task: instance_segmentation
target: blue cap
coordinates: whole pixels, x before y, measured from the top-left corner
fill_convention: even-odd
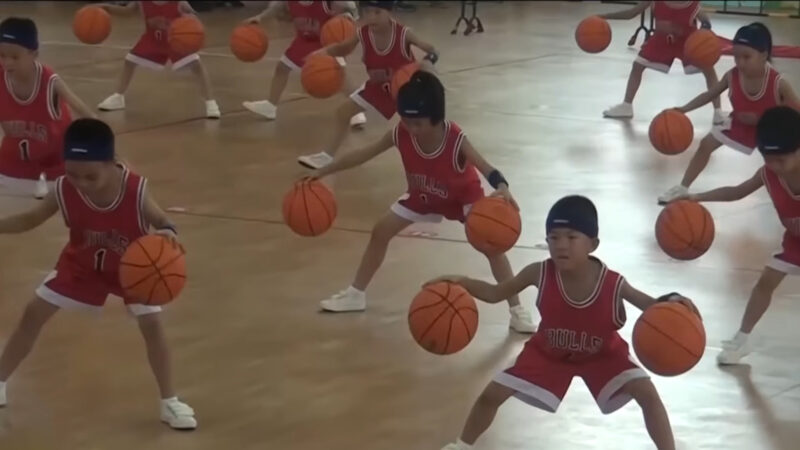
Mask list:
[[[760,152],[764,155],[777,155],[791,153],[800,150],[800,113],[791,107],[783,106],[779,106],[767,110],[759,120],[756,130],[756,136],[757,146]]]
[[[734,45],[743,45],[755,49],[756,51],[769,53],[772,47],[771,38],[767,29],[762,24],[750,24],[739,29],[735,35],[732,41]]]
[[[4,20],[0,24],[0,43],[9,43],[18,45],[31,50],[38,50],[39,45],[38,40],[38,33],[34,22],[31,19],[11,17]]]
[[[588,198],[576,195],[572,195],[563,198],[556,202],[549,212],[546,221],[546,231],[548,235],[553,229],[562,228],[568,228],[582,233],[591,238],[598,238],[598,220],[596,208],[592,202]]]
[[[104,162],[115,160],[114,135],[110,127],[100,120],[88,118],[82,118],[72,122],[65,132],[63,144],[63,155],[65,160],[70,161],[87,161]]]

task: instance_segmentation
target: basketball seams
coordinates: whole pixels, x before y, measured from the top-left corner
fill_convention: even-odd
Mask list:
[[[302,202],[305,213],[305,221],[307,225],[309,231],[312,236],[317,234],[316,233],[312,224],[311,221],[306,194],[305,186],[301,184],[301,189],[300,189],[302,196],[303,202]]]
[[[154,260],[143,245],[140,240],[136,240],[134,243],[141,249],[146,258],[150,261],[152,266],[155,270],[155,275],[159,277],[159,281],[166,286],[168,292],[171,298],[173,297],[171,290],[165,281],[160,269],[157,264],[158,258],[159,260],[163,253],[166,242],[166,238],[160,238],[160,244],[158,256],[156,260]],[[152,299],[152,295],[155,288],[158,284],[158,282],[155,282],[150,292],[149,297],[146,304],[151,304],[149,303]]]
[[[670,335],[659,328],[653,323],[647,320],[647,318],[643,316],[640,321],[659,334],[663,336],[684,350],[690,355],[696,358],[701,358],[703,353],[697,354],[694,352],[681,342],[675,339]],[[692,324],[692,327],[699,337],[702,337],[705,342],[705,331],[702,329],[697,327],[695,322],[683,314],[678,312],[671,308],[667,307],[659,308],[659,309],[684,319]],[[687,312],[692,314],[687,308]]]
[[[334,217],[334,213],[328,209],[327,205],[333,202],[326,202],[317,194],[313,188],[314,184],[309,184],[308,187],[309,192],[314,195],[314,197],[318,200],[321,205],[323,210],[324,210],[328,220],[327,223],[332,224]]]
[[[520,234],[520,230],[516,229],[512,226],[492,217],[477,211],[471,211],[470,216],[480,217],[496,224],[500,225],[517,234]]]
[[[450,320],[448,324],[447,337],[442,352],[433,351],[436,353],[447,353],[450,345],[450,341],[453,328],[453,321],[457,315],[465,329],[470,341],[474,336],[465,318],[461,315],[460,311],[465,309],[473,311],[477,316],[479,311],[473,306],[464,306],[459,308],[455,306],[462,297],[469,296],[468,292],[464,291],[452,300],[449,299],[451,292],[454,290],[450,283],[445,283],[446,291],[442,293],[434,289],[436,285],[426,286],[422,291],[431,293],[440,299],[439,301],[423,306],[417,307],[410,311],[408,316],[410,321],[415,313],[435,307],[439,306],[443,303],[447,303],[444,309],[434,318],[431,321],[425,329],[415,337],[421,343],[430,331],[436,327],[445,314],[451,312]]]

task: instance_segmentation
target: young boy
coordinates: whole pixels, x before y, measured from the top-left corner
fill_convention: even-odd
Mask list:
[[[214,99],[208,74],[198,54],[180,54],[171,49],[167,40],[168,29],[172,21],[182,16],[194,14],[194,11],[186,1],[132,1],[124,5],[103,4],[97,5],[112,13],[131,14],[137,9],[141,11],[145,22],[145,31],[125,59],[124,67],[115,92],[99,104],[97,108],[103,111],[123,110],[126,105],[124,95],[128,88],[137,65],[156,70],[162,70],[169,61],[173,71],[189,68],[200,84],[201,94],[205,101],[206,119],[219,119],[221,115],[218,104]]]
[[[124,297],[118,278],[119,261],[128,244],[147,234],[152,226],[177,245],[175,227],[146,191],[146,180],[115,161],[114,134],[106,124],[95,119],[78,119],[66,130],[63,150],[67,175],[57,178],[54,189],[38,207],[27,212],[0,220],[0,233],[21,233],[41,225],[60,210],[65,224],[70,230],[69,242],[63,250],[54,270],[43,282],[28,305],[18,326],[7,342],[0,359],[0,407],[6,405],[6,382],[32,348],[43,326],[62,308],[100,310],[109,294]],[[161,394],[161,419],[175,429],[194,429],[197,425],[193,410],[177,398],[172,385],[170,356],[159,316],[161,307],[144,305],[125,298],[129,312],[136,317],[146,344],[147,354]]]
[[[270,120],[275,120],[278,102],[287,84],[290,72],[300,72],[308,55],[322,48],[320,40],[320,32],[324,24],[333,17],[343,14],[355,19],[359,13],[354,1],[272,1],[268,8],[257,15],[246,20],[247,23],[260,24],[264,18],[289,17],[295,26],[295,37],[286,50],[276,66],[267,100],[242,102],[245,108]],[[362,112],[351,117],[350,126],[361,127],[366,121],[366,115]],[[354,91],[346,77],[344,91],[348,95]],[[344,58],[337,58],[341,65],[345,66]]]
[[[723,349],[717,359],[719,364],[736,364],[752,350],[747,340],[751,332],[768,308],[774,292],[787,274],[800,275],[800,112],[788,107],[782,106],[767,110],[759,120],[756,133],[757,145],[765,163],[751,178],[736,186],[729,186],[683,197],[700,202],[723,201],[734,201],[743,199],[765,185],[785,230],[782,241],[782,251],[774,255],[764,268],[758,281],[752,290],[739,330],[731,340],[723,342]]]
[[[504,197],[516,206],[508,188],[508,183],[501,174],[484,160],[455,123],[445,120],[445,95],[443,85],[432,73],[418,70],[399,91],[397,109],[402,119],[401,123],[376,143],[338,158],[328,165],[314,172],[312,177],[319,178],[360,165],[394,146],[399,149],[408,182],[408,191],[392,206],[390,211],[376,224],[352,285],[345,290],[321,302],[322,310],[333,312],[362,311],[366,308],[365,289],[383,262],[389,243],[397,234],[415,222],[439,222],[444,218],[463,222],[472,204],[485,196],[477,172],[482,173],[496,190],[493,195]],[[510,327],[518,332],[531,333],[536,330],[529,313],[520,304],[518,295],[507,296],[511,314]],[[488,256],[494,277],[501,281],[514,276],[506,255]]]
[[[396,104],[390,93],[390,85],[394,72],[415,61],[411,46],[415,46],[427,53],[426,60],[433,65],[439,58],[433,46],[421,40],[407,28],[393,19],[391,13],[394,1],[362,1],[362,25],[358,30],[357,35],[351,39],[319,50],[331,56],[342,57],[348,55],[360,44],[363,49],[363,59],[369,78],[336,112],[334,135],[325,149],[319,153],[298,157],[298,163],[312,169],[318,169],[330,163],[346,137],[348,132],[350,118],[369,109],[378,113],[388,120],[396,114]]]
[[[71,91],[60,77],[49,67],[38,62],[38,32],[34,22],[26,18],[8,17],[0,23],[0,76],[3,80],[0,84],[0,126],[4,130],[0,148],[0,186],[42,199],[48,193],[48,182],[65,173],[62,155],[62,139],[65,130],[72,120],[69,105],[79,116],[94,117],[94,113]]]
[[[643,14],[648,8],[653,8],[653,15],[655,19],[655,31],[643,45],[633,65],[628,81],[623,103],[613,106],[603,112],[604,117],[625,119],[634,117],[632,103],[641,83],[643,71],[648,68],[668,74],[675,59],[680,59],[684,64],[684,71],[687,75],[698,73],[701,69],[685,64],[683,51],[686,39],[697,27],[696,23],[699,18],[703,28],[710,29],[711,25],[707,15],[700,10],[700,1],[640,1],[637,5],[626,10],[599,16],[611,20],[617,19],[628,20]],[[712,100],[714,107],[713,123],[718,124],[724,122],[724,116],[720,109],[720,99],[716,98]],[[717,75],[713,67],[702,71],[708,87],[713,87],[717,82]]]
[[[550,259],[529,265],[514,277],[497,285],[458,276],[448,276],[437,279],[460,284],[475,297],[490,303],[496,303],[531,286],[538,287],[537,306],[541,315],[539,330],[527,343],[513,366],[497,375],[485,389],[473,407],[459,440],[443,450],[469,450],[491,424],[499,407],[511,396],[549,412],[556,412],[574,376],[583,378],[603,414],[611,414],[633,399],[641,406],[648,433],[659,450],[675,450],[675,444],[666,410],[648,375],[633,362],[629,354],[628,345],[618,334],[626,319],[623,300],[627,300],[643,311],[658,301],[679,301],[696,312],[692,303],[674,292],[656,300],[632,287],[621,275],[607,268],[603,262],[590,254],[599,246],[597,210],[590,200],[581,196],[566,196],[554,204],[545,220]]]

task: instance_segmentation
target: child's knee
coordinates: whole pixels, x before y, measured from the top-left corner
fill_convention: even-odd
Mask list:
[[[142,333],[145,337],[161,335],[163,332],[163,330],[160,318],[160,314],[156,313],[151,313],[137,316],[137,321],[140,329]]]
[[[388,243],[396,234],[393,228],[389,225],[383,222],[379,222],[373,227],[371,235],[371,241],[389,244]]]
[[[361,111],[356,103],[349,99],[338,108],[337,107],[336,116],[338,121],[344,123],[349,126],[349,123],[352,116]]]
[[[511,389],[493,382],[482,392],[476,401],[476,405],[482,408],[488,408],[497,409],[514,393]]]
[[[636,61],[634,61],[632,65],[631,73],[634,74],[642,74],[646,68],[646,66]]]
[[[59,308],[39,299],[36,299],[28,304],[24,310],[22,318],[19,324],[19,329],[23,332],[36,334],[41,328],[58,309]]]
[[[700,153],[705,153],[710,155],[712,153],[716,150],[721,147],[721,143],[715,138],[710,134],[704,137],[699,146],[697,152]]]
[[[642,405],[652,404],[656,402],[661,402],[660,396],[651,380],[646,378],[643,378],[630,381],[623,386],[623,391],[629,395],[639,404]]]

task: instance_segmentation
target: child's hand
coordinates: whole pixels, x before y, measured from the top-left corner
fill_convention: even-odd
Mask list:
[[[168,240],[171,245],[173,249],[178,250],[185,254],[185,250],[178,240],[177,234],[173,230],[168,228],[157,230],[155,234],[162,236]]]
[[[456,284],[460,284],[464,280],[464,276],[454,275],[444,275],[446,276],[441,276],[431,280],[423,284],[423,287],[437,283],[444,282]]]
[[[742,112],[740,113],[734,113],[737,120],[746,125],[754,126],[757,125],[759,118],[755,113],[747,112]]]
[[[682,296],[672,301],[675,301],[681,304],[689,309],[701,319],[702,322],[702,317],[698,309],[694,303],[689,299]]]
[[[249,18],[248,18],[243,21],[243,23],[250,24],[260,24],[262,19],[261,13],[257,15]]]
[[[493,197],[499,197],[504,199],[510,203],[517,211],[519,211],[519,207],[509,190],[506,186],[502,186],[496,190],[490,195]]]

